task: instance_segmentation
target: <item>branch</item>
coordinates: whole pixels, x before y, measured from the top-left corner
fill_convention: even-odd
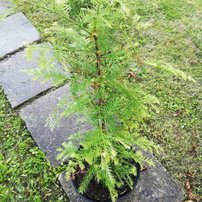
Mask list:
[[[53,14],[55,14],[66,20],[68,20],[70,23],[75,24],[89,34],[91,33],[83,26],[74,20],[70,18],[65,15],[63,15],[58,12],[57,12],[55,8],[53,10],[47,7],[35,2],[34,3],[32,2],[28,2],[34,6],[36,6],[37,4],[38,7],[50,12]]]

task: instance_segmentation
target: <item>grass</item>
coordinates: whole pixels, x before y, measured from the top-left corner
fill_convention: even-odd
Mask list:
[[[162,147],[163,151],[161,154],[156,154],[158,158],[161,162],[171,174],[177,183],[187,192],[184,185],[187,179],[189,180],[193,193],[202,196],[202,189],[200,185],[202,178],[201,169],[202,171],[202,136],[202,132],[201,128],[202,124],[202,53],[202,1],[198,0],[152,0],[136,0],[136,11],[141,16],[143,21],[149,21],[150,26],[147,30],[143,31],[140,40],[140,44],[137,50],[138,56],[141,60],[148,59],[164,61],[192,75],[196,82],[186,82],[180,79],[170,76],[160,77],[158,72],[151,71],[143,77],[141,82],[145,84],[146,88],[160,99],[160,109],[158,113],[151,111],[151,118],[146,125],[142,129],[143,133]],[[56,182],[57,170],[51,168],[45,160],[44,156],[35,145],[24,125],[20,119],[11,109],[2,91],[0,91],[0,120],[1,154],[0,185],[0,197],[5,201],[65,201],[64,194]],[[51,41],[53,36],[50,36],[48,30],[54,21],[60,23],[60,19],[52,14],[40,9],[35,3],[39,0],[30,1],[26,0],[14,0],[17,6],[17,9],[23,11],[26,15],[41,33],[44,41]],[[186,198],[190,199],[187,194]]]
[[[202,59],[201,55],[202,47],[202,43],[201,39],[202,35],[202,14],[202,2],[197,0],[191,1],[187,1],[181,0],[177,1],[171,0],[164,0],[160,1],[141,1],[137,9],[139,13],[143,15],[143,19],[149,19],[152,23],[151,28],[146,33],[146,38],[144,44],[140,47],[139,52],[141,58],[153,59],[167,62],[173,66],[182,70],[191,75],[197,82],[186,82],[171,76],[160,77],[158,72],[152,72],[143,82],[148,87],[146,88],[160,99],[160,109],[159,113],[153,113],[152,117],[144,131],[147,135],[163,148],[163,153],[157,155],[158,158],[171,174],[178,184],[183,188],[186,194],[185,183],[187,179],[189,179],[193,193],[202,196],[202,189],[201,185],[202,177],[202,147],[202,101]]]

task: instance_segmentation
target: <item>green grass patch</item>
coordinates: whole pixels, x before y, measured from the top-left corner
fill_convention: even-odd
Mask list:
[[[184,13],[182,12],[186,9],[185,6],[187,2],[186,0],[177,0],[179,1],[173,0],[164,0],[160,1],[160,9],[161,9],[168,20],[173,20],[180,19]]]

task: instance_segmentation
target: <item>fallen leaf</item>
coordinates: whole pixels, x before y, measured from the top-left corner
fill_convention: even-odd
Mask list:
[[[147,169],[147,167],[143,166],[142,165],[141,172],[148,170]]]
[[[190,181],[188,178],[185,183],[185,188],[187,192],[188,198],[190,202],[196,202],[194,201],[199,202],[200,200],[200,199],[199,195],[193,195],[190,183]]]
[[[187,177],[192,178],[193,177],[193,173],[192,175],[191,171],[188,171],[185,173]]]

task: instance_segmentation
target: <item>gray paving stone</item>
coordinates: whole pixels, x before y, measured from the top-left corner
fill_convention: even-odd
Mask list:
[[[26,101],[40,93],[48,89],[52,86],[51,82],[44,84],[43,84],[39,81],[34,81],[30,75],[26,72],[23,70],[28,70],[36,68],[38,68],[38,61],[39,53],[37,52],[34,53],[33,60],[29,61],[28,62],[25,56],[25,51],[22,51],[15,54],[9,58],[0,62],[0,85],[2,85],[5,92],[13,108],[16,107]]]
[[[0,15],[3,15],[7,9],[7,7],[0,5]]]
[[[40,36],[38,32],[34,27],[22,13],[17,13],[17,14],[10,16],[6,18],[2,21],[0,23],[0,59],[8,54],[13,52],[21,48],[27,44],[32,43],[39,40]]]
[[[57,150],[63,142],[67,141],[67,138],[69,135],[77,133],[78,131],[83,132],[90,129],[90,128],[86,123],[82,123],[77,120],[77,116],[72,116],[68,118],[63,119],[60,126],[52,131],[47,127],[45,126],[47,118],[48,118],[57,105],[58,101],[64,96],[71,96],[69,88],[70,86],[66,85],[62,87],[35,101],[31,105],[24,108],[19,112],[21,116],[25,122],[29,131],[30,131],[32,136],[42,151],[46,153],[47,158],[54,167],[60,163],[56,159],[57,154]]]
[[[0,0],[0,15],[4,14],[9,7],[11,7],[11,4],[9,0]]]
[[[12,6],[11,5],[11,0],[0,0],[0,5],[8,7]]]
[[[133,190],[127,195],[119,199],[117,202],[182,202],[184,198],[182,190],[177,185],[173,180],[170,175],[166,170],[157,160],[154,156],[151,156],[155,164],[155,167],[151,167],[146,170],[141,172],[140,177],[136,186],[134,190]],[[77,190],[75,188],[72,182],[73,181],[66,181],[64,173],[59,176],[59,180],[71,202],[93,202],[89,200],[88,200],[79,194]]]

